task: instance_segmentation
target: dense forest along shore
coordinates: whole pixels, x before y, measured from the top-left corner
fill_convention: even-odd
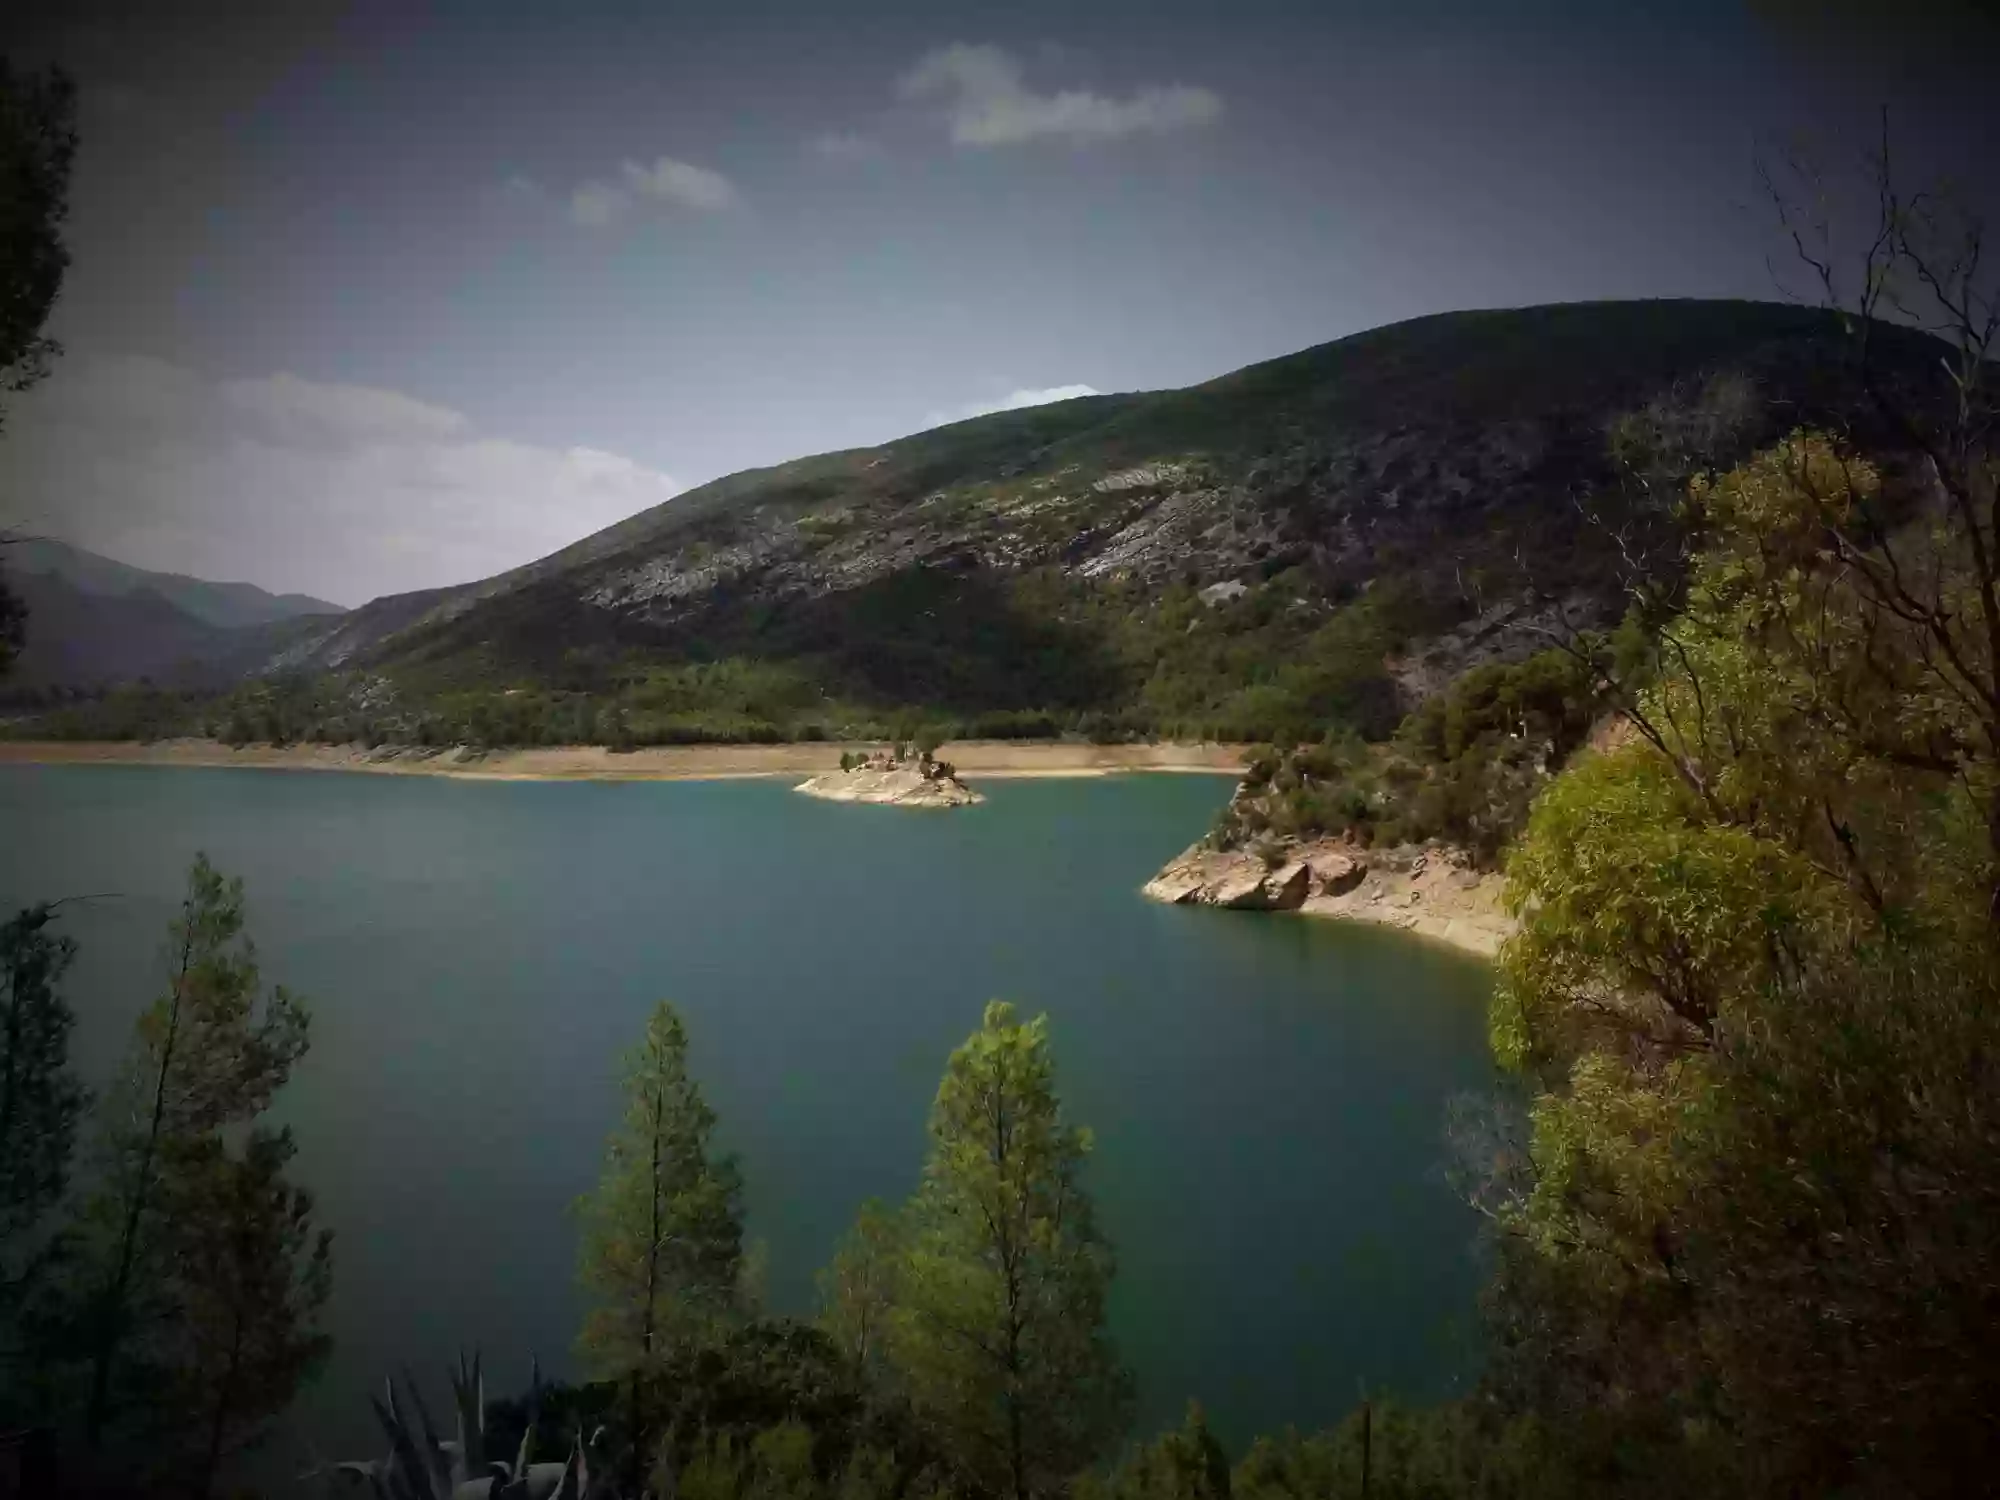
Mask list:
[[[176,739],[152,742],[0,741],[0,764],[104,764],[354,771],[515,780],[695,780],[823,774],[833,767],[843,747],[826,741],[779,744],[659,746],[617,752],[601,746],[560,746],[482,751],[465,746],[444,750],[312,744],[234,746],[210,739]],[[958,772],[984,777],[1089,776],[1134,771],[1190,772],[1241,775],[1249,747],[1215,743],[1106,744],[994,740],[955,742],[942,749]],[[846,747],[862,754],[884,751],[884,745],[862,744]]]

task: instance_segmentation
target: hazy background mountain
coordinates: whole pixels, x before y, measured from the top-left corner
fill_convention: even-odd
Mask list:
[[[298,594],[275,595],[248,583],[216,582],[144,570],[51,539],[29,538],[9,543],[0,559],[30,614],[27,640],[11,686],[32,689],[54,686],[90,688],[141,678],[182,687],[220,687],[256,671],[311,623],[342,613],[340,606]]]
[[[31,537],[12,542],[5,554],[5,563],[14,574],[60,578],[86,596],[99,599],[126,598],[150,592],[203,624],[221,628],[266,624],[305,615],[344,614],[343,606],[302,594],[273,594],[251,583],[214,581],[138,568],[52,539]]]

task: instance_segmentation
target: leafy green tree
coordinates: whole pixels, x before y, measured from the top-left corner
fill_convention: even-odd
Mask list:
[[[210,1495],[229,1455],[255,1440],[323,1361],[332,1341],[317,1326],[332,1285],[331,1230],[314,1228],[312,1195],[288,1182],[284,1174],[295,1149],[290,1133],[257,1128],[238,1153],[213,1134],[176,1157],[162,1187],[175,1233],[170,1275],[171,1297],[179,1312],[157,1357],[169,1378],[155,1400],[178,1416],[187,1452],[177,1460],[192,1474],[192,1494]]]
[[[922,1185],[906,1210],[909,1242],[889,1351],[891,1363],[913,1403],[973,1486],[1020,1500],[1057,1493],[1123,1429],[1130,1388],[1104,1326],[1104,1301],[1113,1272],[1112,1252],[1097,1230],[1082,1175],[1090,1138],[1061,1118],[1046,1018],[1019,1024],[1009,1004],[990,1003],[981,1026],[951,1057],[931,1115],[931,1153]]]
[[[614,703],[609,712],[601,721],[605,742],[610,749],[618,753],[628,752],[635,748],[637,742],[623,703]]]
[[[97,1447],[124,1384],[151,1389],[150,1372],[125,1368],[130,1341],[171,1323],[176,1312],[171,1283],[176,1248],[185,1232],[184,1203],[166,1188],[177,1165],[210,1151],[220,1131],[250,1122],[267,1107],[308,1045],[308,1013],[303,1002],[280,987],[265,995],[253,946],[244,931],[242,882],[220,875],[204,856],[196,856],[167,948],[168,989],[138,1017],[133,1047],[122,1077],[106,1097],[99,1161],[81,1219],[86,1338],[91,1364],[85,1419],[86,1440]]]
[[[1988,663],[1965,632],[1981,616],[1984,571],[1952,501],[1904,491],[1829,440],[1799,435],[1691,493],[1704,539],[1681,614],[1662,627],[1658,681],[1628,699],[1633,743],[1580,761],[1539,801],[1509,867],[1523,928],[1506,953],[1492,1017],[1496,1052],[1533,1081],[1527,1165],[1502,1208],[1494,1372],[1508,1395],[1580,1432],[1608,1418],[1707,1486],[1738,1493],[1812,1493],[1893,1483],[1899,1493],[1961,1493],[2000,1461],[1989,1413],[2000,1350],[1986,1310],[2000,1265],[2000,940],[1995,939],[1993,820],[2000,770],[1980,682]],[[1954,619],[1897,604],[1881,584],[1894,573]]]
[[[584,1233],[580,1275],[592,1303],[578,1346],[599,1376],[627,1385],[634,1462],[642,1462],[654,1430],[654,1391],[667,1356],[714,1339],[738,1311],[743,1254],[740,1173],[733,1157],[717,1153],[712,1140],[716,1117],[687,1068],[688,1035],[675,1008],[664,1000],[654,1009],[643,1040],[626,1058],[624,1119],[608,1139],[604,1172],[597,1189],[579,1203]]]
[[[746,1435],[727,1433],[711,1435],[695,1447],[685,1464],[656,1474],[655,1493],[674,1493],[682,1500],[898,1500],[914,1500],[949,1493],[938,1485],[936,1472],[909,1464],[905,1453],[875,1446],[857,1447],[829,1462],[821,1451],[820,1435],[804,1422],[788,1419]]]
[[[1131,1454],[1108,1477],[1086,1476],[1075,1487],[1076,1500],[1231,1500],[1232,1480],[1227,1454],[1214,1435],[1199,1404],[1190,1401],[1183,1429],[1165,1434]]]
[[[864,1202],[854,1225],[836,1251],[832,1265],[820,1273],[821,1327],[857,1366],[875,1375],[882,1372],[892,1314],[897,1306],[906,1252],[902,1222],[897,1214],[875,1199]]]
[[[0,1328],[7,1328],[47,1257],[41,1222],[62,1197],[68,1180],[76,1133],[87,1095],[69,1067],[69,1034],[76,1018],[60,992],[61,982],[76,953],[75,941],[53,930],[54,908],[46,903],[20,912],[0,928]]]

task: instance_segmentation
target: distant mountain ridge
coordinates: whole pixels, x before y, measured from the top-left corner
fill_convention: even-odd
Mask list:
[[[149,591],[203,624],[225,629],[266,624],[301,616],[345,614],[346,607],[299,593],[275,594],[249,583],[209,581],[189,576],[143,569],[53,539],[24,538],[10,544],[0,556],[11,573],[61,577],[81,593],[97,598],[118,598]]]
[[[255,673],[296,638],[344,611],[340,606],[299,594],[277,595],[245,583],[220,583],[142,569],[56,541],[36,538],[13,541],[0,550],[0,567],[28,610],[27,640],[8,687],[92,689],[143,678],[168,686],[217,689]]]

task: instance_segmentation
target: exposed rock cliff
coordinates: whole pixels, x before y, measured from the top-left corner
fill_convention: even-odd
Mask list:
[[[1253,910],[1282,910],[1390,925],[1485,956],[1492,956],[1516,928],[1502,901],[1503,879],[1495,872],[1476,870],[1460,852],[1439,846],[1414,846],[1370,851],[1342,843],[1322,841],[1308,844],[1272,844],[1262,851],[1214,849],[1198,843],[1171,862],[1142,889],[1147,897],[1172,904],[1194,904]]]

